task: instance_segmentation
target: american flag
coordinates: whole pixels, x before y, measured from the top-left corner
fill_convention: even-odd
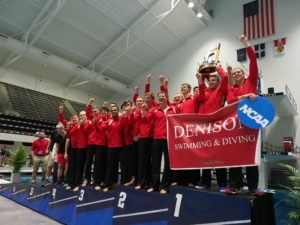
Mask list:
[[[275,33],[274,12],[274,5],[273,0],[257,0],[253,1],[243,5],[244,17],[244,33],[248,38],[249,39],[254,39],[263,37],[271,35]]]

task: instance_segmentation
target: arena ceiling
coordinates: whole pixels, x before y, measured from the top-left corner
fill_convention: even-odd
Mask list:
[[[203,14],[203,18],[197,18],[195,12],[189,8],[187,0],[43,0],[0,0],[0,33],[12,39],[11,43],[5,42],[4,46],[0,46],[0,64],[2,68],[10,68],[23,71],[39,78],[46,78],[63,84],[67,87],[75,87],[81,90],[107,98],[119,92],[124,93],[132,90],[130,87],[137,77],[145,74],[148,70],[167,56],[174,50],[184,44],[195,34],[206,27],[211,18],[205,7],[206,1],[195,0],[196,5]],[[55,57],[67,65],[73,65],[74,73],[70,69],[65,69],[64,65],[57,66],[53,61],[42,61],[32,55],[30,50],[41,51]],[[83,72],[88,73],[86,77]],[[19,48],[15,47],[19,44]]]

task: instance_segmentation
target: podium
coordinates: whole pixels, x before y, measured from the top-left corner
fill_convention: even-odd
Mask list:
[[[127,225],[131,224],[164,225],[169,224],[173,225],[202,224],[216,224],[271,225],[275,224],[273,195],[266,193],[261,196],[255,197],[248,195],[243,195],[229,196],[222,193],[197,190],[184,187],[171,187],[169,194],[162,195],[158,193],[147,193],[146,190],[136,190],[132,188],[122,186],[118,186],[116,190],[109,192],[95,191],[93,187],[80,188],[77,192],[66,190],[62,187],[40,187],[36,185],[26,184],[0,184],[0,195],[1,195],[29,208],[65,224],[83,224],[88,225],[97,224],[104,225],[117,224]]]

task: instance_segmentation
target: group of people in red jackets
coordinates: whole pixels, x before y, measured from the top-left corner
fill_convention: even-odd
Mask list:
[[[75,115],[68,121],[64,118],[63,107],[60,105],[58,115],[60,123],[64,125],[65,131],[65,143],[58,153],[58,163],[59,167],[58,179],[65,173],[61,172],[68,166],[69,177],[68,181],[69,187],[76,191],[80,185],[84,186],[93,184],[96,190],[108,191],[114,189],[119,180],[119,167],[121,171],[120,184],[127,186],[132,186],[136,189],[145,189],[149,192],[158,191],[162,194],[168,193],[170,185],[182,185],[201,189],[210,188],[212,171],[208,169],[202,170],[202,176],[200,180],[200,170],[193,170],[175,171],[170,169],[167,142],[166,117],[171,114],[190,113],[196,113],[205,114],[214,112],[224,106],[225,102],[230,103],[246,98],[255,99],[257,93],[258,69],[255,52],[246,36],[242,35],[238,38],[245,45],[249,59],[249,73],[247,77],[242,67],[232,68],[228,66],[225,72],[219,63],[215,72],[208,76],[197,71],[196,76],[198,85],[192,89],[191,85],[187,83],[182,83],[180,92],[176,93],[172,101],[168,93],[168,80],[162,73],[159,77],[160,89],[156,96],[150,91],[151,75],[146,76],[145,96],[139,95],[139,87],[135,88],[133,101],[125,101],[120,108],[114,102],[109,105],[105,102],[102,107],[95,106],[94,97],[89,100],[85,111],[80,112],[79,116]],[[243,187],[243,177],[242,168],[229,168],[229,179],[227,169],[216,169],[217,182],[221,191],[225,191],[229,194],[236,194]],[[245,168],[250,192],[256,192],[258,181],[258,168],[254,166]],[[164,162],[162,165],[162,157],[164,157]]]

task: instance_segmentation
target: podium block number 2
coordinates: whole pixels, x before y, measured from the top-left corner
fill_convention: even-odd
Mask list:
[[[125,202],[127,195],[125,192],[120,192],[119,196],[118,207],[120,208],[124,208],[125,204]]]
[[[179,215],[182,199],[182,194],[176,194],[175,198],[176,196],[176,201],[174,213],[174,217],[179,217]]]

